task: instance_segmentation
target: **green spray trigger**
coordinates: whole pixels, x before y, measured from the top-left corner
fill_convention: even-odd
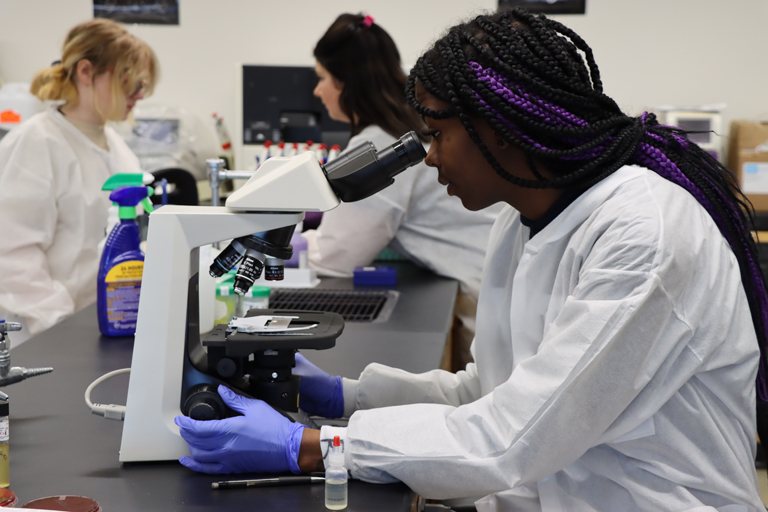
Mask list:
[[[146,214],[152,213],[154,209],[152,204],[149,198],[150,197],[154,194],[154,190],[150,187],[148,185],[147,190],[148,196],[141,201],[143,207]]]
[[[106,180],[101,190],[107,190],[109,191],[114,190],[120,187],[148,185],[154,182],[154,177],[151,173],[118,173],[111,176]]]
[[[144,186],[125,186],[116,188],[110,195],[109,199],[119,206],[119,219],[136,219],[136,205],[146,200],[152,189]]]

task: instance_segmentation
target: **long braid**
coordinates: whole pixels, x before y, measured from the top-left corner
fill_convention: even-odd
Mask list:
[[[574,32],[556,21],[518,9],[481,17],[454,27],[420,58],[410,74],[406,90],[409,101],[419,114],[435,119],[458,118],[487,161],[500,177],[518,186],[529,188],[588,188],[625,165],[634,164],[643,166],[687,190],[709,213],[736,256],[761,351],[757,390],[760,400],[768,400],[766,385],[766,346],[768,339],[768,299],[765,282],[758,263],[756,246],[751,234],[752,206],[735,185],[732,174],[707,153],[689,140],[683,130],[658,124],[653,113],[634,118],[624,114],[614,100],[604,94],[599,70],[590,47]],[[506,172],[480,138],[472,119],[481,118],[504,140],[524,152],[535,179],[521,179]],[[450,108],[439,111],[426,108],[417,101],[415,91],[417,80],[431,95],[448,103]],[[555,175],[546,180],[535,166],[538,161]]]

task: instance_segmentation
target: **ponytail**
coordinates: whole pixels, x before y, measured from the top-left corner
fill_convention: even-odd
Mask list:
[[[30,89],[30,92],[35,95],[41,100],[63,100],[67,103],[77,103],[78,95],[74,82],[70,79],[69,72],[61,62],[57,62],[51,66],[37,72],[33,79]]]

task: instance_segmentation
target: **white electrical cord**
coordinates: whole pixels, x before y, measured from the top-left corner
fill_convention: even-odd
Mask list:
[[[106,380],[117,375],[130,373],[130,368],[125,368],[110,372],[100,377],[91,383],[86,389],[84,398],[87,405],[93,414],[117,421],[122,421],[125,416],[126,406],[122,405],[108,404],[93,404],[90,399],[90,394],[95,387]]]

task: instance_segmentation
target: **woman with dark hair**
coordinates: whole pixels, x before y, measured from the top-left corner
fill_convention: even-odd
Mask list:
[[[475,213],[464,209],[457,198],[447,196],[435,181],[434,171],[423,163],[398,176],[393,185],[362,201],[342,204],[325,214],[317,231],[307,231],[309,264],[324,276],[351,277],[355,267],[367,265],[386,247],[440,275],[458,280],[461,287],[455,309],[457,317],[452,334],[452,369],[461,371],[471,359],[469,349],[474,333],[475,314],[485,252],[491,227],[500,210],[498,205]],[[407,103],[405,94],[406,76],[402,69],[398,49],[389,34],[370,17],[357,14],[341,14],[319,41],[314,50],[318,80],[315,95],[321,99],[332,119],[350,124],[351,138],[348,149],[370,141],[378,150],[389,146],[399,137],[412,130],[428,141],[421,118]]]
[[[343,439],[346,465],[353,477],[373,482],[401,481],[426,498],[485,496],[474,503],[480,511],[763,511],[755,473],[755,401],[766,399],[763,357],[766,337],[766,289],[758,267],[743,196],[728,171],[677,128],[659,125],[651,113],[628,117],[605,93],[591,49],[577,34],[555,21],[518,10],[480,17],[450,29],[415,65],[408,83],[408,100],[425,119],[433,139],[426,161],[438,170],[440,181],[470,209],[506,202],[491,235],[479,304],[473,363],[457,374],[435,371],[420,376],[371,364],[355,382],[316,374],[316,402],[340,400],[350,420],[347,428],[303,429],[299,439],[282,436],[291,425],[259,401],[243,399],[237,406],[270,421],[242,428],[250,435],[237,454],[250,470],[261,470],[266,446],[282,457],[282,468],[310,471],[322,466],[323,444],[337,435]],[[248,420],[232,419],[206,423],[177,418],[197,470],[231,472],[232,448],[232,425],[245,425]]]
[[[358,14],[342,14],[336,19],[316,45],[313,51],[319,82],[314,94],[322,99],[331,117],[335,120],[349,123],[352,137],[358,136],[366,127],[377,126],[383,131],[396,138],[414,129],[420,134],[423,129],[423,122],[417,113],[408,106],[404,92],[407,78],[402,68],[399,51],[389,34],[369,16]],[[338,100],[330,101],[322,94],[327,84],[338,90]],[[428,137],[421,135],[422,140],[426,142]]]

